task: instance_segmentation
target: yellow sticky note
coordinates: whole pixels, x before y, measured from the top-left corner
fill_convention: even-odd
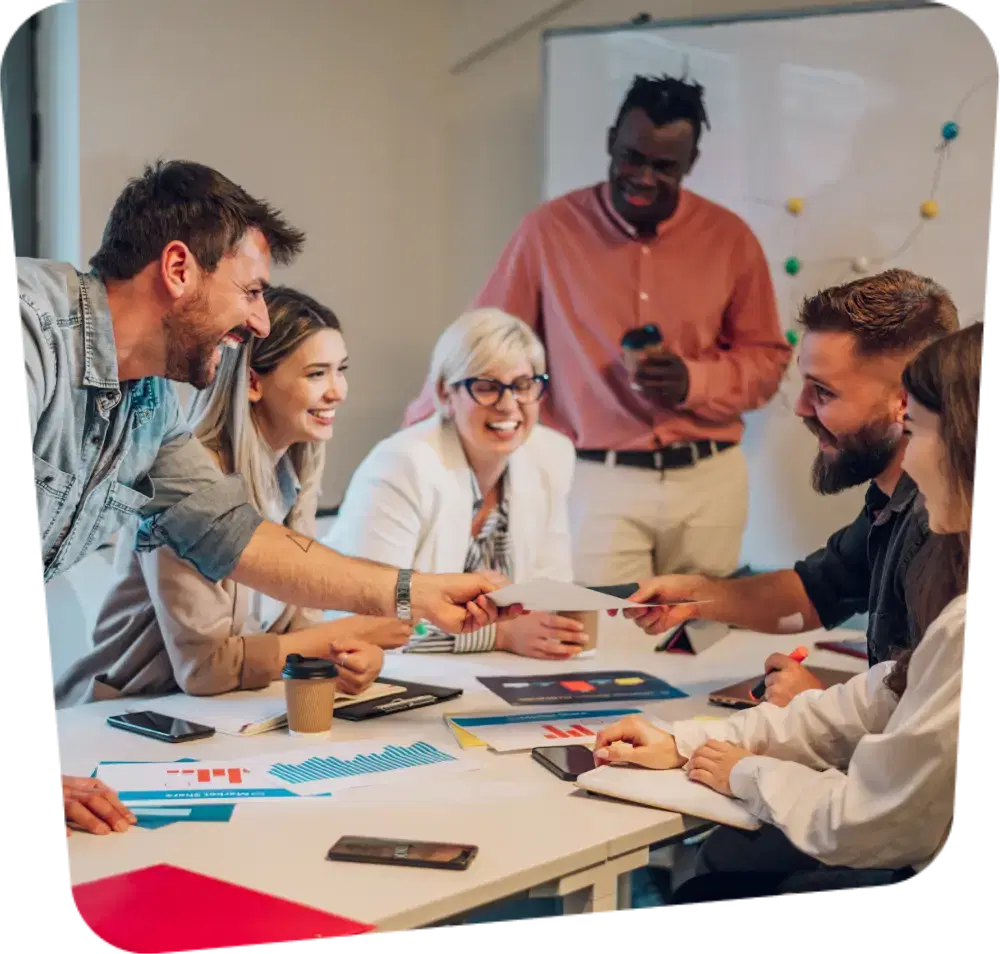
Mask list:
[[[446,716],[447,723],[457,741],[462,748],[482,747],[486,747],[486,743],[465,728],[457,725]]]
[[[645,680],[639,677],[626,677],[624,678],[617,678],[614,680],[615,684],[625,686],[630,686],[643,684]]]

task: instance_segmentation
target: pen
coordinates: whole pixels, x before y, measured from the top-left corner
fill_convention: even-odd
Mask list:
[[[762,679],[759,683],[750,690],[750,696],[755,701],[759,701],[764,696],[766,689],[765,679]],[[809,651],[805,646],[800,646],[794,650],[789,654],[789,658],[797,662],[803,661],[809,655]]]
[[[426,702],[436,700],[436,696],[425,694],[425,695],[404,699],[394,700],[374,707],[373,711],[378,712],[383,712],[390,711],[397,708],[410,708]]]

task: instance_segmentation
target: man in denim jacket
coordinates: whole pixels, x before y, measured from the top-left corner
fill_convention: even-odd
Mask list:
[[[19,259],[17,267],[44,578],[49,580],[86,556],[127,522],[138,519],[137,548],[168,545],[213,582],[227,577],[290,604],[409,619],[426,618],[447,631],[471,630],[497,619],[498,610],[485,596],[499,581],[484,574],[440,576],[417,574],[343,556],[262,517],[250,506],[242,475],[224,476],[203,447],[189,433],[169,378],[203,388],[212,381],[224,349],[270,332],[264,297],[272,259],[282,265],[296,257],[306,238],[275,210],[211,168],[192,162],[174,161],[154,164],[127,185],[112,209],[101,244],[86,275],[65,263]],[[67,822],[97,832],[127,828],[130,814],[97,780],[63,778]]]

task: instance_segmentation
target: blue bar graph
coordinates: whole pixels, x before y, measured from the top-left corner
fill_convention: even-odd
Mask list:
[[[424,742],[418,742],[410,746],[387,745],[382,751],[347,759],[313,757],[299,763],[275,763],[268,773],[289,784],[297,784],[390,771],[432,764],[456,761],[453,757]]]

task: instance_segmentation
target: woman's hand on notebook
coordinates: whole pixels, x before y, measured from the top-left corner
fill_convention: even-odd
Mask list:
[[[766,690],[763,700],[783,708],[797,695],[810,689],[825,689],[824,683],[799,662],[784,654],[774,653],[769,656],[765,662],[765,681]]]
[[[594,752],[596,765],[612,763],[628,763],[654,769],[671,769],[681,767],[686,760],[678,753],[674,738],[671,734],[654,726],[646,720],[637,716],[629,716],[604,729],[598,734]]]
[[[732,797],[733,793],[730,787],[730,777],[732,769],[739,761],[754,754],[748,750],[729,743],[714,739],[708,741],[693,752],[687,764],[688,777],[692,780],[703,784],[722,794]]]
[[[331,641],[330,656],[338,667],[337,690],[353,695],[364,692],[380,673],[384,662],[384,652],[380,647],[360,639],[352,637],[345,637]]]

